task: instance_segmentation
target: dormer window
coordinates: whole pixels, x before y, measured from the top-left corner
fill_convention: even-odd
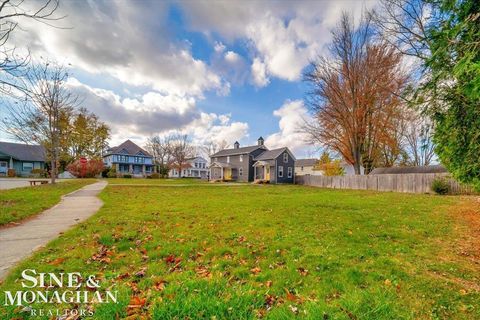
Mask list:
[[[288,154],[286,151],[283,155],[283,161],[284,163],[288,163]]]

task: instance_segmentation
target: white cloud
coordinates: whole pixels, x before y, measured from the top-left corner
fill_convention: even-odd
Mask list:
[[[180,132],[188,134],[196,144],[202,144],[208,141],[219,142],[223,140],[230,141],[239,140],[248,135],[248,124],[241,122],[232,121],[230,114],[205,113],[196,108],[196,101],[193,97],[161,94],[157,92],[149,92],[137,98],[122,98],[113,91],[90,87],[71,77],[68,83],[72,90],[82,98],[82,105],[99,116],[101,120],[107,123],[112,129],[112,135],[111,144],[114,145],[122,142],[127,139],[131,139],[141,144],[145,143],[148,136],[155,134],[166,135],[175,132]]]
[[[299,1],[271,2],[263,1],[233,2],[216,2],[214,7],[209,1],[198,0],[182,3],[192,29],[209,34],[214,32],[220,34],[228,41],[232,42],[238,39],[247,39],[253,53],[252,75],[254,83],[259,86],[266,86],[268,77],[272,76],[291,81],[299,80],[303,68],[318,54],[324,50],[331,37],[330,30],[337,23],[343,9],[353,13],[358,20],[363,8],[370,8],[376,4],[377,0],[325,1]],[[254,65],[257,69],[253,70]]]
[[[265,143],[268,148],[277,148],[287,146],[295,153],[305,153],[308,147],[307,138],[305,133],[301,132],[301,128],[305,120],[309,118],[308,111],[301,100],[295,100],[291,101],[287,101],[278,109],[273,111],[273,115],[280,118],[279,121],[279,127],[280,131],[270,135],[266,138]]]
[[[109,74],[124,83],[135,86],[146,86],[162,93],[181,95],[202,96],[203,92],[209,90],[220,90],[225,92],[221,76],[212,71],[207,63],[192,56],[190,43],[181,39],[174,39],[168,31],[167,16],[169,4],[157,1],[134,3],[120,1],[96,2],[90,1],[63,1],[58,14],[67,16],[58,23],[69,28],[65,29],[54,28],[34,21],[26,21],[21,25],[27,32],[17,31],[13,40],[20,47],[29,46],[36,56],[43,55],[55,58],[72,64],[74,68],[82,69],[95,74]]]
[[[256,86],[261,87],[262,87],[266,86],[269,82],[269,80],[266,74],[266,67],[264,63],[259,60],[261,59],[255,58],[251,67],[252,77],[253,82]]]

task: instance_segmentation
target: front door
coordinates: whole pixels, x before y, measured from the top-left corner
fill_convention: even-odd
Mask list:
[[[231,168],[226,168],[224,169],[225,171],[224,179],[227,180],[231,180],[232,174]]]
[[[268,180],[269,182],[270,178],[270,168],[271,167],[267,166],[265,168],[265,180]]]

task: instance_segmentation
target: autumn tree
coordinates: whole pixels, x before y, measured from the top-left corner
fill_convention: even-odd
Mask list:
[[[61,145],[66,157],[64,160],[68,163],[81,157],[85,157],[89,159],[100,159],[107,146],[107,142],[110,136],[110,128],[93,113],[82,107],[78,111],[68,114],[69,118],[67,119],[63,119],[61,126],[62,133],[62,141]]]
[[[341,165],[341,161],[338,159],[333,159],[331,158],[329,153],[325,151],[324,151],[321,156],[319,160],[314,167],[313,170],[317,170],[322,171],[323,175],[326,176],[341,176],[345,174],[345,172],[342,166]]]
[[[400,115],[399,109],[403,103],[400,94],[406,83],[407,79],[401,67],[401,55],[385,42],[379,42],[372,39],[373,28],[369,17],[364,17],[357,29],[351,17],[344,13],[338,27],[332,31],[333,39],[328,56],[320,56],[312,64],[303,76],[310,86],[306,101],[313,115],[314,121],[307,123],[304,127],[311,143],[319,144],[341,155],[349,163],[353,165],[356,174],[361,174],[361,166],[367,173],[378,164],[382,157],[382,146],[390,145],[393,149],[396,142],[391,139],[390,133],[395,130],[397,119]]]
[[[187,160],[194,156],[195,150],[194,146],[191,143],[188,135],[176,135],[172,136],[171,147],[171,160],[169,165],[170,169],[175,169],[179,172],[179,176],[181,178],[182,170],[187,169],[189,165]]]
[[[17,139],[29,143],[34,142],[44,146],[50,160],[51,182],[55,183],[57,172],[57,168],[61,149],[60,140],[62,135],[63,121],[68,113],[72,113],[78,102],[77,96],[71,93],[66,85],[69,74],[63,66],[48,62],[44,62],[38,64],[31,68],[24,78],[27,90],[26,96],[21,100],[17,100],[12,104],[8,106],[9,115],[1,121],[5,131]]]

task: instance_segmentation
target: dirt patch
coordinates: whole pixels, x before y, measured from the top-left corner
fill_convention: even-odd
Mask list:
[[[458,240],[456,244],[456,250],[458,254],[470,260],[480,266],[480,197],[462,197],[462,199],[458,205],[452,210],[452,214],[455,220],[459,221],[462,226],[464,226],[465,230],[462,234],[463,234]]]

